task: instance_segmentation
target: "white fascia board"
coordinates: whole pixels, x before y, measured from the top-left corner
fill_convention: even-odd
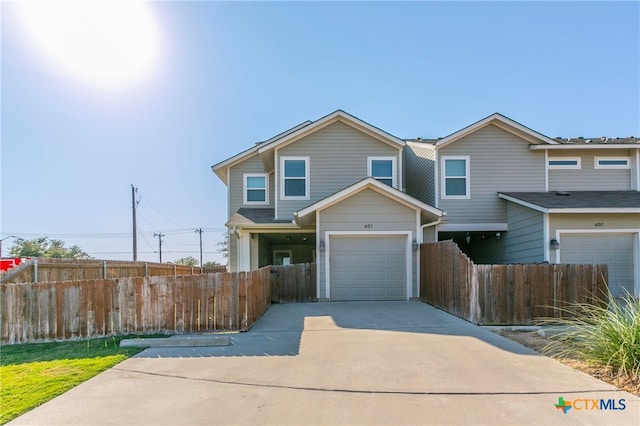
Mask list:
[[[566,214],[577,213],[596,213],[600,214],[609,213],[640,213],[640,208],[634,207],[625,207],[609,208],[605,207],[587,208],[548,208],[528,202],[503,194],[499,194],[499,197],[506,200],[532,209],[544,213]]]
[[[274,140],[260,145],[258,152],[262,154],[276,147],[284,146],[325,127],[330,124],[337,121],[341,121],[354,127],[374,137],[379,140],[397,148],[401,149],[405,146],[405,141],[381,130],[341,110],[338,110],[314,122]]]
[[[524,206],[543,213],[549,213],[549,209],[535,204],[518,199],[501,193],[499,193],[499,198]]]
[[[584,150],[599,149],[640,149],[640,144],[560,144],[558,145],[530,145],[529,147],[531,151],[540,150],[579,150],[586,149]]]
[[[278,230],[286,230],[286,232],[294,232],[299,229],[302,230],[299,232],[306,232],[296,224],[292,222],[293,223],[273,223],[251,224],[234,225],[232,224],[225,224],[228,228],[247,229],[251,229],[252,231],[259,230],[264,230],[270,232],[278,232]]]
[[[547,209],[549,213],[565,214],[578,213],[591,213],[606,214],[636,213],[640,213],[640,208],[634,207],[624,208],[626,207],[620,207],[616,208],[553,208]]]
[[[297,217],[303,217],[312,213],[318,210],[324,209],[333,205],[366,189],[372,189],[397,201],[415,210],[417,209],[424,210],[438,217],[444,216],[446,212],[442,211],[411,197],[404,193],[381,182],[376,179],[369,177],[328,197],[313,204],[297,212]]]
[[[534,140],[539,140],[540,143],[553,145],[558,144],[558,142],[546,136],[516,122],[498,113],[495,113],[456,132],[442,139],[436,143],[436,147],[440,148],[456,141],[490,124],[497,124],[501,129],[512,132],[514,130],[526,135]]]
[[[231,167],[241,162],[254,155],[258,151],[258,147],[255,146],[236,155],[228,159],[216,164],[211,167],[212,171],[228,186],[227,175],[226,170]]]
[[[508,231],[508,223],[444,223],[437,226],[437,232],[456,232],[467,231],[471,232],[475,231],[479,232],[502,231]]]

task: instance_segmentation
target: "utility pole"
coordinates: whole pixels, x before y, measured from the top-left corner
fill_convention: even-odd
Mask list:
[[[194,231],[199,234],[200,246],[200,267],[204,266],[203,265],[203,259],[202,240],[202,235],[203,231],[202,228],[199,228]]]
[[[165,234],[159,233],[154,233],[153,236],[158,238],[159,240],[159,262],[162,263],[162,241],[163,243],[162,237],[166,235]]]
[[[137,261],[137,235],[136,214],[136,208],[138,203],[136,202],[135,195],[137,193],[137,189],[132,183],[131,188],[132,206],[133,238],[133,261]]]
[[[1,239],[0,240],[0,258],[2,255],[2,241],[9,238],[17,238],[17,237],[13,235],[10,235]],[[202,250],[201,248],[201,252],[202,253]],[[201,256],[203,255],[201,254]],[[201,246],[202,248],[202,245]]]

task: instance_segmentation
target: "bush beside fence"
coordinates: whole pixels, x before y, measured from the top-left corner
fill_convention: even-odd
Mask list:
[[[548,264],[475,265],[451,240],[435,243],[421,244],[420,293],[423,301],[476,324],[515,324],[522,325],[533,324],[535,319],[541,317],[560,317],[564,312],[553,308],[576,302],[596,302],[596,299],[606,299],[608,265]]]
[[[136,277],[41,283],[4,283],[0,285],[0,298],[1,342],[8,344],[127,334],[212,332],[225,330],[242,331],[249,329],[273,301],[315,301],[315,263],[282,267],[266,267],[256,271],[235,273],[229,272],[199,275]]]

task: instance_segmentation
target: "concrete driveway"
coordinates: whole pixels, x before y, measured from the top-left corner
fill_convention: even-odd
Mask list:
[[[125,425],[285,424],[362,425],[388,424],[507,425],[543,424],[548,425],[638,425],[640,421],[640,399],[483,329],[419,302],[338,302],[273,305],[250,332],[234,335],[231,347],[149,349],[19,418],[10,423],[14,425]],[[555,406],[560,398],[573,404],[566,414]]]

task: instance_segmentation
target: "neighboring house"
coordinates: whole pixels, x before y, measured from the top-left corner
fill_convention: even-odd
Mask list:
[[[211,167],[228,188],[229,267],[233,271],[249,270],[272,264],[318,262],[317,293],[319,300],[405,300],[419,296],[419,243],[452,239],[477,263],[608,263],[611,292],[618,297],[625,289],[638,295],[640,276],[640,145],[636,139],[552,139],[496,113],[448,136],[435,140],[402,140],[340,110],[313,122],[308,121]]]

